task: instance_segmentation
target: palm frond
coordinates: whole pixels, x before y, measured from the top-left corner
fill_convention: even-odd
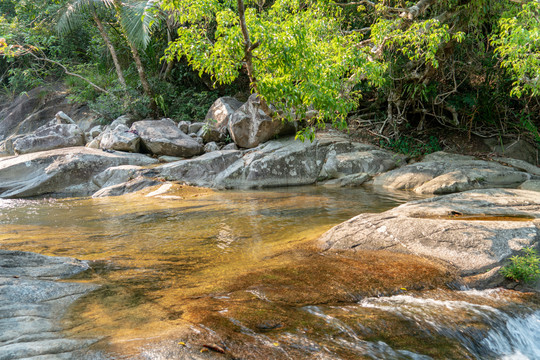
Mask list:
[[[151,38],[151,29],[152,27],[158,19],[156,8],[156,0],[149,0],[147,1],[138,1],[134,3],[125,3],[121,10],[122,12],[121,20],[123,29],[125,29],[128,40],[136,46],[143,49],[147,46]]]
[[[68,5],[57,22],[56,29],[60,34],[66,34],[80,27],[83,22],[97,9],[104,6],[108,2],[112,0],[76,0],[69,4]]]

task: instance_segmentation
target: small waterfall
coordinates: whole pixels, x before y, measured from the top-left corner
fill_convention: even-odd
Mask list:
[[[471,355],[478,359],[531,360],[540,358],[540,311],[521,307],[517,310],[516,306],[511,306],[511,301],[505,301],[503,290],[494,290],[478,291],[473,290],[456,292],[452,297],[463,295],[468,300],[440,299],[424,298],[406,295],[400,295],[383,298],[369,298],[361,301],[358,306],[366,308],[374,308],[389,312],[415,323],[426,331],[457,340]]]

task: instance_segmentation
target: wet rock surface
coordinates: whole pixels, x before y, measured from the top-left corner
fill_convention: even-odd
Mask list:
[[[476,190],[411,202],[380,214],[361,214],[329,230],[317,241],[323,250],[387,250],[438,259],[455,266],[464,275],[474,275],[488,271],[501,266],[510,257],[525,247],[537,245],[540,239],[540,194],[536,192],[521,190],[488,189],[490,190]],[[491,276],[498,276],[496,270]]]
[[[27,252],[0,250],[0,329],[0,359],[10,360],[27,358],[52,359],[68,359],[83,358],[87,348],[97,340],[93,339],[72,339],[66,338],[63,332],[65,330],[60,321],[68,306],[80,297],[97,288],[97,285],[55,281],[67,278],[88,269],[88,264],[72,258],[56,257],[50,257]]]

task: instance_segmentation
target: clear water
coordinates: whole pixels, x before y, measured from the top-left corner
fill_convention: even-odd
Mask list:
[[[96,349],[113,357],[164,358],[189,358],[186,353],[256,359],[272,358],[371,359],[480,358],[539,359],[539,317],[535,298],[508,292],[457,292],[443,289],[452,277],[437,265],[423,259],[382,253],[320,255],[312,246],[313,240],[331,227],[362,212],[380,212],[412,199],[405,194],[377,193],[369,189],[332,189],[309,187],[255,191],[216,192],[181,187],[163,191],[99,199],[0,200],[0,248],[31,251],[49,255],[72,256],[92,262],[92,269],[75,280],[102,284],[101,289],[77,302],[64,321],[67,337],[101,337]],[[219,345],[226,353],[222,355],[204,345]],[[420,283],[431,292],[412,289]],[[375,294],[398,295],[383,297],[370,297]]]

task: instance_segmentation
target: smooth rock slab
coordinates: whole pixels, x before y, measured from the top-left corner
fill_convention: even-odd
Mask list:
[[[50,257],[27,252],[0,250],[0,330],[0,360],[10,360],[27,358],[72,359],[79,358],[96,339],[67,339],[63,333],[64,329],[60,321],[69,305],[82,296],[97,288],[97,285],[84,283],[56,282],[55,279],[63,279],[89,269],[86,263],[72,258],[58,257]]]
[[[425,157],[424,161],[404,166],[380,175],[374,179],[374,185],[395,190],[412,190],[420,194],[446,194],[474,189],[497,188],[514,188],[531,178],[531,174],[499,163],[480,160],[472,160],[467,157],[439,152]]]
[[[488,189],[490,190],[476,190],[411,202],[380,214],[361,214],[329,230],[317,241],[324,250],[337,249],[358,251],[365,250],[386,250],[418,255],[438,259],[456,266],[465,275],[478,274],[499,266],[524,247],[536,245],[540,239],[540,193],[521,190]]]
[[[44,195],[81,196],[89,195],[99,189],[91,180],[93,176],[110,167],[122,165],[146,165],[157,163],[157,160],[144,155],[119,152],[108,153],[100,150],[83,147],[75,147],[28,154],[0,159],[0,198],[7,198],[26,197]]]

